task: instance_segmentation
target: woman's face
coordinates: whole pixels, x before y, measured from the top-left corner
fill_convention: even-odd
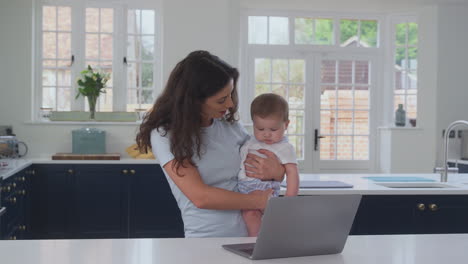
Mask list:
[[[231,79],[226,86],[214,95],[206,99],[202,106],[202,126],[209,126],[211,123],[213,118],[221,118],[227,113],[228,109],[234,106],[231,96],[234,87],[233,84],[233,80]]]

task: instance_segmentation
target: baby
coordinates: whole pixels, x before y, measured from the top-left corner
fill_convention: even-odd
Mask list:
[[[276,94],[269,93],[260,95],[254,99],[251,105],[251,117],[253,122],[254,136],[241,147],[240,152],[242,161],[241,169],[238,175],[238,184],[239,192],[244,193],[250,193],[259,190],[274,189],[273,196],[279,196],[280,182],[274,181],[262,181],[258,179],[247,176],[243,165],[248,153],[253,153],[259,156],[265,156],[255,151],[261,149],[266,149],[274,153],[279,159],[284,166],[286,171],[286,181],[287,185],[286,196],[293,196],[297,195],[299,186],[299,179],[296,156],[294,148],[287,140],[284,134],[289,124],[288,113],[288,104],[284,98]],[[249,236],[257,236],[260,229],[262,213],[260,210],[243,210],[242,215],[246,224]]]

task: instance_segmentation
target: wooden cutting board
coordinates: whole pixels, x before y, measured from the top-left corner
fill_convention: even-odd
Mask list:
[[[118,153],[98,154],[83,154],[63,153],[57,153],[53,155],[52,156],[52,160],[120,160],[120,154]]]

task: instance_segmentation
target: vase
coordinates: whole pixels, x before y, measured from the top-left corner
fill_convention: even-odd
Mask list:
[[[90,118],[91,120],[95,120],[96,105],[97,101],[97,97],[95,96],[87,96],[89,106],[90,114]]]
[[[398,108],[395,113],[395,125],[400,127],[404,127],[406,124],[406,112],[403,108],[403,104],[399,104],[398,107]]]

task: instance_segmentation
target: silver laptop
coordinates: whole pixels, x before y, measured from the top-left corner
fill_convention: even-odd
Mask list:
[[[222,245],[223,248],[232,252],[251,259],[264,259],[320,255],[341,253],[345,244],[361,199],[361,195],[320,195],[316,196],[277,197],[270,199],[264,214],[260,231],[255,243]]]

